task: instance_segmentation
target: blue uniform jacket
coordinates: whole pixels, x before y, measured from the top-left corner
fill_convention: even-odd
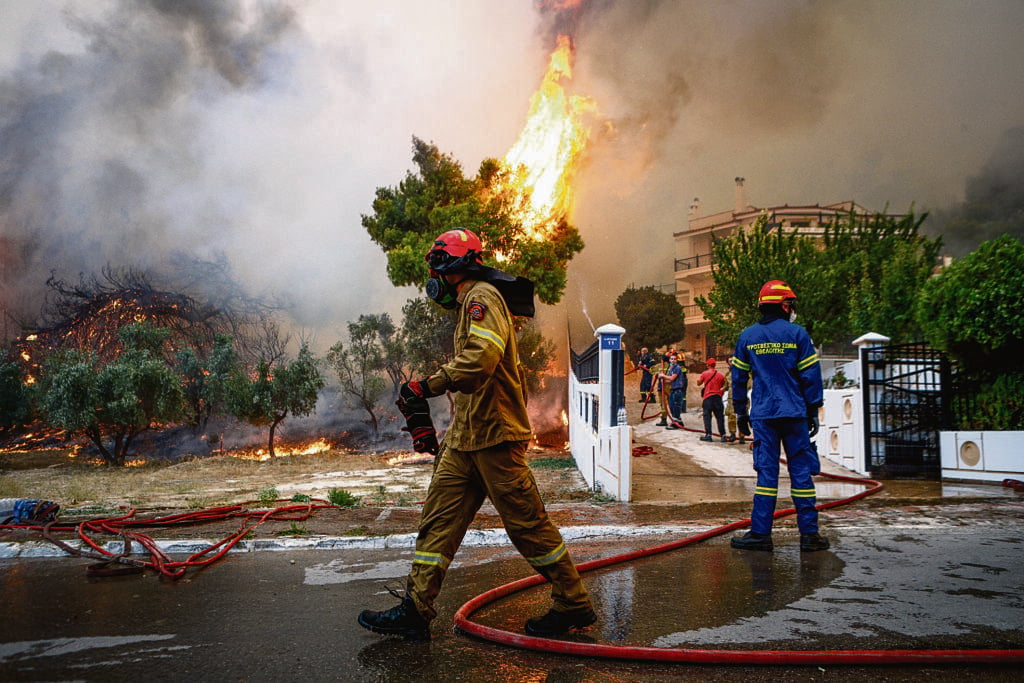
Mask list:
[[[811,409],[823,405],[823,391],[821,370],[817,353],[809,335],[803,327],[778,317],[765,317],[759,322],[745,329],[738,338],[732,363],[732,390],[735,413],[741,414],[748,409],[748,381],[752,375],[755,383],[750,393],[750,419],[762,419],[806,417]]]

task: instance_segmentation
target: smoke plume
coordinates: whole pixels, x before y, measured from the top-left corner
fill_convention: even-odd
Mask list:
[[[675,232],[685,229],[687,206],[698,196],[707,214],[732,208],[732,178],[744,175],[753,205],[832,203],[851,199],[872,210],[962,212],[1019,192],[1021,176],[1000,150],[1010,150],[1024,121],[1024,4],[1014,0],[967,3],[777,0],[479,2],[467,0],[338,3],[331,1],[68,0],[62,4],[0,1],[0,281],[5,324],[34,315],[48,274],[68,279],[106,265],[150,268],[224,258],[247,289],[292,302],[292,324],[316,332],[321,349],[333,343],[359,314],[398,310],[413,291],[393,288],[385,276],[385,258],[359,225],[377,186],[398,184],[410,167],[413,134],[456,156],[471,176],[482,158],[503,156],[519,133],[558,32],[571,33],[576,50],[574,91],[594,98],[600,109],[585,166],[579,174],[574,220],[588,246],[570,267],[566,304],[540,318],[577,320],[585,304],[596,326],[614,321],[613,300],[627,286],[672,283]]]

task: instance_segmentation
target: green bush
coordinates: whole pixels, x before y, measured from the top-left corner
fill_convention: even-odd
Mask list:
[[[328,491],[328,500],[331,504],[341,508],[352,508],[358,506],[360,498],[343,489],[333,488]]]
[[[257,499],[260,505],[266,507],[273,507],[281,496],[275,486],[271,486],[258,491]]]

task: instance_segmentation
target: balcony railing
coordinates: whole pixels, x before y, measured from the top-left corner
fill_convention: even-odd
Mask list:
[[[713,253],[708,253],[681,259],[675,259],[675,272],[697,268],[710,266],[715,261]]]
[[[703,313],[699,306],[695,304],[687,304],[682,306],[684,314],[684,318],[689,318],[698,316],[703,317]]]

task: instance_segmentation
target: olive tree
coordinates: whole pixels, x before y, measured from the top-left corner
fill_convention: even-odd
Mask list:
[[[179,378],[161,357],[160,349],[169,332],[141,322],[122,327],[118,335],[123,349],[111,362],[102,361],[93,351],[66,351],[55,354],[44,361],[40,375],[38,395],[40,413],[47,423],[72,433],[82,433],[93,442],[106,464],[123,465],[135,437],[155,424],[177,420],[183,415],[183,395]]]
[[[277,428],[289,415],[304,416],[315,411],[318,395],[324,384],[317,362],[307,344],[303,342],[295,359],[290,361],[280,358],[274,361],[260,359],[249,376],[239,373],[229,380],[228,399],[232,412],[241,420],[258,427],[269,426],[268,451],[270,457],[275,457],[275,433]]]
[[[685,334],[684,311],[675,296],[661,291],[652,286],[638,288],[631,287],[622,292],[616,300],[614,306],[619,323],[625,328],[624,341],[628,348],[638,350],[644,347],[655,348],[682,340]]]

